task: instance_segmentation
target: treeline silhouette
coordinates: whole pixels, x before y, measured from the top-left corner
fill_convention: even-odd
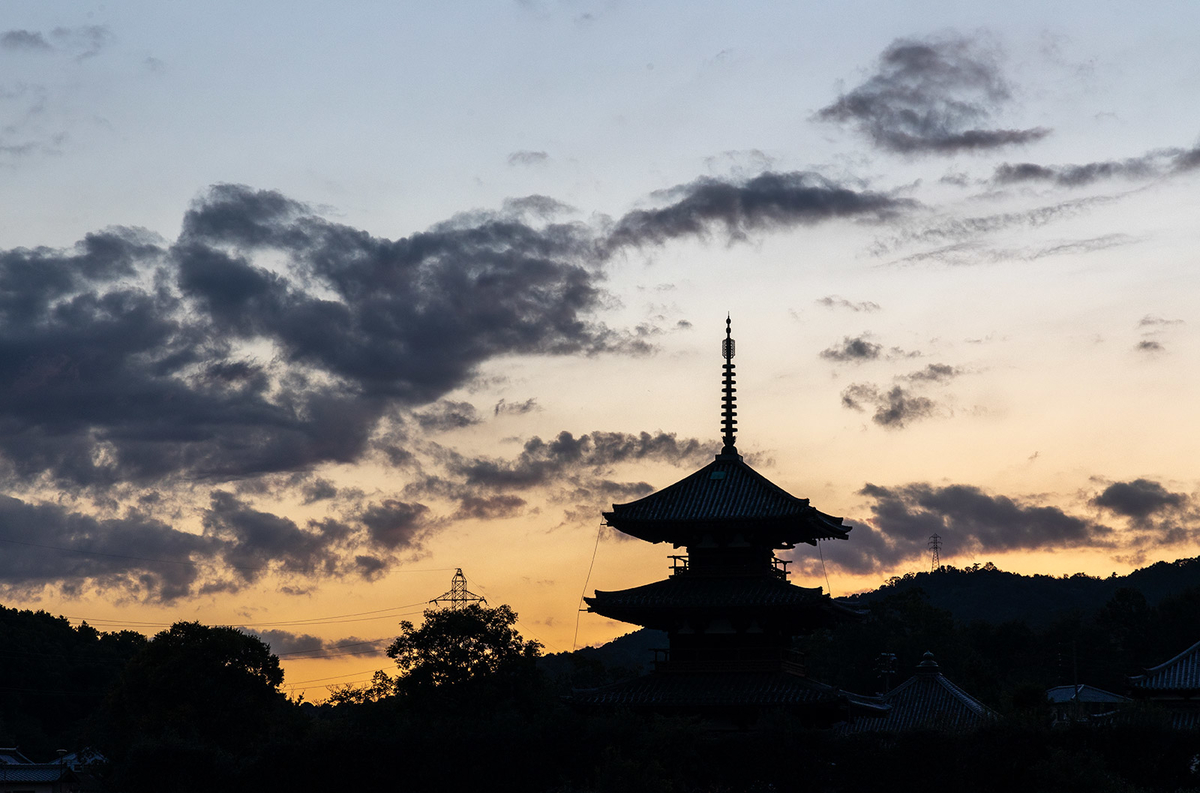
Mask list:
[[[989,621],[979,615],[990,599],[1008,598],[1015,613],[1024,592],[1080,591],[1111,580],[1016,576],[987,566],[902,577],[856,600],[869,614],[864,620],[807,637],[800,643],[813,677],[865,694],[879,689],[878,654],[892,652],[899,658],[892,686],[907,678],[926,649],[935,652],[944,674],[1004,715],[1003,721],[974,733],[851,736],[808,730],[783,715],[770,715],[754,733],[720,733],[693,719],[577,709],[566,698],[572,688],[598,686],[637,672],[645,648],[662,645],[661,636],[640,631],[602,648],[538,657],[538,645],[519,636],[511,609],[471,607],[457,615],[431,611],[421,626],[402,622],[385,671],[367,685],[334,687],[329,701],[318,704],[289,699],[280,692],[280,663],[261,640],[236,630],[182,622],[150,638],[131,632],[104,634],[46,613],[0,608],[0,745],[19,745],[30,757],[52,757],[55,748],[93,746],[112,760],[100,773],[109,790],[334,789],[383,785],[417,791],[457,788],[550,791],[719,791],[772,790],[876,791],[880,789],[1146,791],[1200,790],[1198,735],[1171,731],[1163,714],[1147,707],[1112,725],[1051,730],[1043,691],[1073,679],[1121,692],[1127,675],[1172,656],[1200,638],[1200,587],[1181,584],[1197,570],[1193,559],[1123,578],[1101,600],[1049,599],[1050,619]],[[947,591],[959,593],[946,609],[937,604]]]

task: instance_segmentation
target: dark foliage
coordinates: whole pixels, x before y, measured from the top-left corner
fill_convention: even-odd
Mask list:
[[[899,657],[893,685],[906,678],[925,650],[933,650],[947,676],[1006,716],[977,732],[845,736],[807,729],[784,716],[770,716],[756,732],[717,732],[694,720],[573,708],[562,695],[573,686],[598,686],[637,672],[646,647],[661,645],[661,636],[637,631],[611,646],[537,660],[539,647],[515,632],[516,615],[508,607],[431,611],[421,627],[407,625],[393,646],[400,672],[320,705],[287,701],[278,692],[279,662],[259,640],[234,630],[183,622],[149,640],[130,634],[102,635],[45,614],[1,610],[0,624],[11,639],[0,656],[11,687],[64,692],[72,675],[80,686],[111,689],[104,709],[95,698],[2,699],[5,735],[31,749],[30,739],[12,728],[38,729],[48,745],[84,737],[114,760],[107,779],[113,790],[371,789],[440,790],[449,784],[467,789],[576,792],[625,791],[962,791],[1052,790],[1125,793],[1200,790],[1196,734],[1171,730],[1160,712],[1145,706],[1118,724],[1050,730],[1043,691],[1069,679],[1075,662],[1084,681],[1121,692],[1125,675],[1164,660],[1200,638],[1200,587],[1177,592],[1119,587],[1095,608],[1060,610],[1048,622],[966,620],[937,604],[917,583],[960,584],[964,607],[970,607],[972,581],[985,590],[1009,576],[987,567],[898,580],[861,603],[868,617],[803,640],[812,676],[865,694],[878,689],[877,656],[886,650]],[[1092,587],[1099,579],[1048,579],[1066,587]],[[71,718],[38,720],[50,704]],[[89,662],[108,657],[109,667]]]
[[[146,638],[137,632],[101,633],[86,624],[73,628],[66,618],[53,616],[43,611],[35,612],[0,607],[0,745],[19,746],[36,761],[52,758],[56,749],[65,746],[79,746],[86,738],[89,717],[94,713],[130,658],[146,644]]]

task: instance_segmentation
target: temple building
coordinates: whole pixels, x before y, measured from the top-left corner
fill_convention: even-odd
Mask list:
[[[654,671],[642,677],[598,689],[575,692],[576,702],[701,716],[738,727],[750,726],[767,711],[786,711],[813,726],[829,726],[858,714],[880,715],[888,710],[877,699],[850,694],[809,678],[792,644],[794,637],[859,616],[859,612],[834,601],[820,589],[796,586],[787,581],[786,563],[775,552],[825,540],[846,540],[849,530],[840,519],[824,513],[769,481],[746,463],[736,448],[734,344],[727,319],[722,407],[723,447],[713,462],[676,483],[636,501],[617,505],[603,514],[609,527],[650,543],[668,543],[686,553],[672,555],[673,573],[664,580],[620,591],[599,591],[585,599],[589,611],[623,622],[665,631],[669,647],[656,651]]]
[[[848,733],[877,732],[897,733],[912,730],[935,730],[961,732],[978,728],[995,721],[998,717],[992,710],[959,687],[943,675],[932,653],[926,652],[912,677],[885,693],[881,699],[892,709],[884,715],[857,720],[843,729]]]
[[[1151,703],[1162,707],[1170,717],[1172,726],[1178,729],[1195,729],[1200,727],[1200,641],[1174,657],[1156,666],[1145,669],[1144,673],[1130,678],[1130,694],[1134,700]]]

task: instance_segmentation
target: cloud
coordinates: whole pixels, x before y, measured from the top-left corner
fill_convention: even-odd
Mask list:
[[[1153,517],[1165,512],[1175,512],[1189,504],[1190,500],[1186,494],[1169,491],[1160,483],[1140,478],[1129,482],[1113,482],[1101,493],[1091,500],[1092,504],[1116,514],[1128,517],[1140,524],[1145,524]]]
[[[494,407],[494,415],[499,416],[502,414],[517,415],[521,415],[540,410],[538,403],[536,398],[530,398],[520,402],[508,402],[504,399],[500,399]]]
[[[578,226],[533,226],[493,216],[449,222],[401,240],[385,240],[314,216],[308,208],[277,193],[227,185],[213,188],[186,213],[180,239],[170,244],[143,230],[116,227],[88,235],[72,249],[22,248],[0,251],[0,424],[0,457],[17,481],[33,482],[46,475],[59,487],[104,487],[120,481],[148,485],[178,478],[216,481],[358,461],[372,449],[369,438],[392,408],[425,406],[474,378],[478,364],[508,354],[557,355],[647,351],[648,343],[588,319],[604,302],[597,269],[587,266],[593,237]],[[267,254],[285,263],[270,269],[257,261]],[[428,420],[455,420],[445,412]]]
[[[882,345],[868,341],[865,337],[852,337],[846,336],[840,344],[832,346],[820,352],[820,357],[839,362],[874,360],[879,358],[882,350]]]
[[[832,104],[817,111],[818,120],[853,124],[880,149],[905,154],[955,154],[966,151],[982,151],[1037,141],[1050,133],[1046,128],[1003,129],[980,126],[990,121],[996,108],[1011,100],[1010,89],[1002,74],[997,54],[977,41],[958,36],[927,40],[897,39],[882,53],[876,73]]]
[[[631,211],[619,219],[608,232],[603,248],[610,253],[627,246],[661,245],[670,240],[684,237],[707,238],[714,228],[722,229],[729,240],[745,240],[752,231],[774,230],[841,218],[883,219],[917,206],[913,200],[870,191],[859,191],[840,185],[814,173],[800,172],[777,173],[768,171],[746,181],[728,181],[705,177],[659,193],[671,201],[661,208]]]
[[[48,50],[53,49],[41,32],[17,29],[0,32],[0,49],[15,51],[29,51]]]
[[[548,442],[536,436],[527,441],[516,459],[508,461],[482,457],[457,459],[449,465],[468,485],[488,488],[521,490],[550,482],[559,477],[583,470],[603,471],[616,464],[637,461],[654,461],[682,464],[696,462],[708,452],[697,439],[679,439],[675,433],[656,432],[636,434],[598,431],[576,437],[571,432],[563,431]]]
[[[873,301],[852,302],[836,295],[825,296],[813,302],[817,304],[831,309],[843,308],[856,312],[863,312],[870,313],[881,310],[881,306]]]
[[[1145,315],[1138,323],[1138,327],[1144,328],[1151,327],[1151,328],[1162,327],[1184,324],[1184,320],[1178,319],[1167,319],[1153,315]]]
[[[245,581],[254,581],[270,569],[286,575],[334,575],[338,569],[340,558],[334,548],[344,537],[344,527],[339,525],[310,523],[308,529],[301,529],[292,520],[253,508],[244,501],[225,491],[213,491],[210,506],[203,516],[205,535],[220,540],[224,545],[221,556],[230,568]]]
[[[378,504],[371,504],[360,514],[360,520],[366,527],[372,542],[390,551],[401,550],[419,550],[421,541],[430,527],[430,509],[423,504],[388,499]]]
[[[191,593],[203,562],[212,558],[221,546],[214,539],[180,531],[133,510],[121,518],[101,518],[74,511],[56,503],[32,503],[0,494],[0,589],[11,594],[34,595],[46,586],[61,584],[64,595],[79,595],[91,586],[101,590],[121,590],[149,600],[169,601]]]
[[[867,484],[859,493],[872,500],[870,526],[856,525],[848,542],[833,542],[823,545],[825,560],[848,572],[865,573],[885,571],[926,554],[928,538],[935,533],[941,535],[946,555],[1070,548],[1109,548],[1115,546],[1112,528],[1030,500],[989,494],[976,486],[956,484],[939,487],[925,482],[892,487]]]
[[[970,217],[944,217],[919,226],[914,225],[889,238],[879,239],[872,245],[871,254],[877,256],[884,255],[906,244],[921,244],[953,241],[953,245],[930,253],[918,253],[899,261],[917,261],[927,258],[937,258],[944,252],[977,250],[978,243],[972,239],[1015,227],[1026,228],[1039,228],[1054,222],[1083,214],[1095,207],[1120,200],[1123,196],[1090,196],[1058,202],[1025,210]],[[1093,249],[1126,243],[1132,239],[1126,235],[1109,234],[1091,240],[1075,241],[1088,249]],[[1056,243],[1048,248],[1029,249],[1036,253],[1021,257],[1029,259],[1056,252],[1069,252],[1074,243]],[[985,257],[976,257],[963,263],[970,263]],[[1013,255],[1008,252],[1001,252],[1005,256]]]
[[[443,400],[435,403],[426,409],[415,412],[411,415],[423,431],[430,432],[443,432],[454,429],[459,429],[478,424],[481,420],[475,407],[469,403]]]
[[[52,38],[59,42],[63,48],[73,52],[77,61],[82,61],[96,56],[110,45],[114,39],[112,32],[106,26],[94,25],[71,27],[56,27],[51,33]]]
[[[303,503],[306,505],[320,501],[327,500],[337,497],[338,490],[333,484],[324,478],[319,478],[305,485],[302,487]]]
[[[515,216],[519,218],[528,217],[544,220],[549,220],[564,214],[574,213],[576,209],[570,205],[547,196],[535,194],[518,198],[505,198],[502,203],[502,213]]]
[[[513,152],[508,156],[507,161],[510,166],[530,166],[543,164],[549,160],[549,156],[547,152],[543,151],[518,150]]]
[[[945,364],[935,363],[927,365],[924,369],[902,376],[902,378],[911,382],[922,382],[945,383],[955,378],[963,373],[963,369]]]
[[[1162,343],[1154,340],[1147,339],[1141,341],[1135,346],[1135,350],[1142,353],[1153,355],[1165,352],[1166,348]]]
[[[488,520],[512,517],[518,514],[523,510],[527,503],[523,498],[509,494],[494,494],[487,496],[467,496],[463,498],[459,509],[455,514],[456,519],[470,518],[482,520]]]
[[[892,264],[913,263],[927,261],[936,261],[953,266],[970,266],[982,264],[1016,261],[1029,262],[1052,256],[1092,253],[1138,242],[1136,237],[1119,233],[1113,233],[1085,239],[1058,241],[1043,245],[1014,248],[992,247],[976,242],[962,242],[912,254],[896,260]]]
[[[466,456],[450,449],[438,448],[438,464],[412,481],[404,490],[408,497],[431,497],[457,503],[456,517],[487,519],[512,517],[525,509],[526,501],[515,494],[537,489],[552,503],[573,505],[567,515],[585,515],[590,521],[605,502],[632,500],[652,492],[653,487],[642,481],[616,481],[611,477],[617,465],[641,462],[657,462],[680,466],[698,466],[716,450],[694,438],[682,439],[671,433],[627,433],[598,431],[577,436],[565,430],[548,441],[536,436],[527,440],[519,454],[509,459],[481,456]]]
[[[257,629],[242,627],[239,630],[262,639],[275,655],[296,658],[312,659],[331,658],[349,656],[382,656],[391,638],[367,640],[352,636],[334,640],[328,640],[307,634],[299,634],[281,629]]]
[[[1189,149],[1171,148],[1154,150],[1138,156],[1124,159],[1099,161],[1082,164],[1058,165],[1041,165],[1027,162],[1021,163],[1004,163],[997,167],[992,178],[995,183],[1003,185],[1033,182],[1047,183],[1059,187],[1074,188],[1114,179],[1143,180],[1187,172],[1200,165],[1200,146]]]
[[[934,416],[938,406],[932,399],[915,394],[910,390],[898,385],[886,390],[870,384],[857,383],[849,386],[842,392],[841,398],[843,406],[853,410],[862,411],[868,408],[874,408],[873,421],[881,426],[892,429],[903,428],[913,421]]]

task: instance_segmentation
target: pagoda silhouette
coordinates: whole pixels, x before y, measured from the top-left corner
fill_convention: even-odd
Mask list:
[[[888,710],[879,700],[845,692],[807,677],[800,654],[791,649],[794,637],[862,615],[816,589],[788,583],[787,563],[774,552],[824,540],[847,540],[850,528],[769,481],[746,463],[736,448],[736,405],[731,322],[728,318],[723,348],[722,449],[713,462],[674,484],[603,514],[608,526],[640,540],[686,549],[686,554],[670,555],[674,567],[668,579],[620,591],[598,591],[585,599],[589,611],[619,621],[667,632],[668,648],[655,651],[654,670],[646,675],[600,688],[574,692],[573,699],[581,704],[700,716],[724,726],[751,727],[769,711],[785,711],[809,726],[824,727],[862,715],[879,716]]]

